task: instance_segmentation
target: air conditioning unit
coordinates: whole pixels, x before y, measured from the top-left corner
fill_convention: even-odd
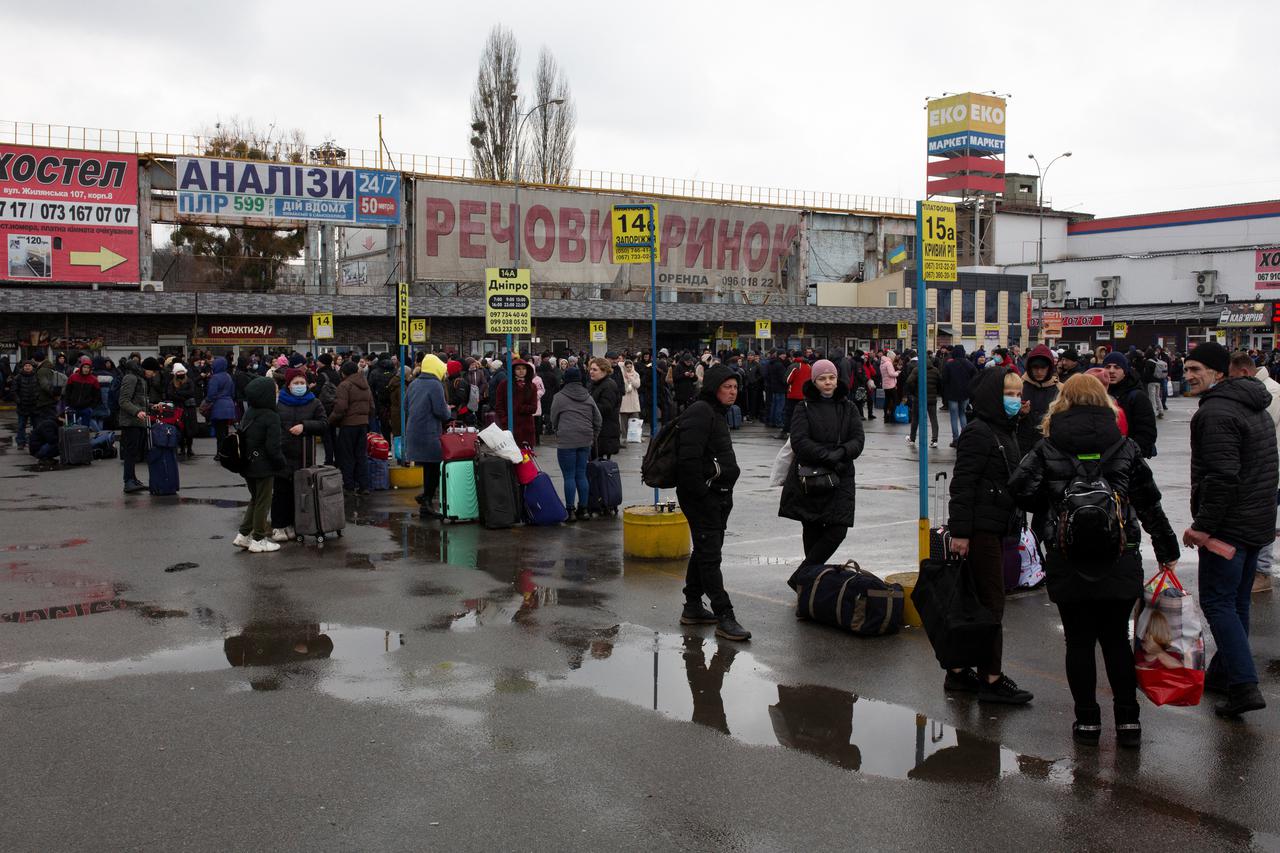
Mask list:
[[[1193,271],[1195,282],[1195,291],[1197,295],[1202,298],[1214,295],[1217,291],[1216,285],[1217,277],[1217,270],[1203,270],[1201,271]]]
[[[1087,297],[1083,297],[1078,300],[1078,308],[1087,308],[1091,307],[1091,300]]]
[[[1219,293],[1214,295],[1214,304],[1225,304],[1229,303],[1230,299],[1229,294],[1223,293]]]
[[[164,281],[146,281],[141,283],[140,291],[145,292],[164,292]]]
[[[1078,308],[1079,299],[1073,298],[1069,299],[1063,299],[1063,307],[1069,310]]]
[[[1060,302],[1064,299],[1066,282],[1065,280],[1050,280],[1048,285],[1049,293],[1048,299],[1052,302]]]
[[[1120,280],[1120,276],[1114,276],[1096,279],[1099,289],[1099,294],[1102,299],[1112,302],[1117,299]]]

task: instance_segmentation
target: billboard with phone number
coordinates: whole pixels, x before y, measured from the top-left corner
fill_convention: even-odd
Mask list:
[[[275,223],[323,222],[367,226],[395,226],[401,222],[401,178],[398,172],[273,162],[180,157],[176,159],[177,209],[180,220],[269,226]]]
[[[0,235],[4,249],[0,280],[42,284],[65,283],[118,283],[139,281],[138,200],[137,158],[131,155],[15,145],[0,145]]]

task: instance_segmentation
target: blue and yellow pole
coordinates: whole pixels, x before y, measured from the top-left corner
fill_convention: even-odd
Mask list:
[[[917,370],[917,406],[916,421],[920,448],[918,473],[919,489],[918,562],[927,559],[929,547],[928,478],[928,454],[924,440],[926,425],[927,408],[926,317],[926,291],[923,270],[923,255],[921,248],[923,237],[923,202],[917,202],[916,223],[916,328]]]

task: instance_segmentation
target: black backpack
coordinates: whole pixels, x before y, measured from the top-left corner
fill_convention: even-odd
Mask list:
[[[1108,482],[1103,473],[1107,461],[1128,441],[1123,438],[1095,458],[1068,456],[1074,469],[1074,474],[1058,505],[1058,546],[1063,555],[1074,562],[1111,562],[1121,555],[1126,545],[1124,525],[1125,513],[1124,499]]]
[[[241,450],[240,436],[235,431],[230,431],[222,440],[217,448],[216,459],[223,468],[237,475],[243,475],[244,462]]]
[[[679,464],[677,447],[680,421],[685,417],[682,413],[660,429],[656,438],[651,439],[642,462],[641,471],[643,483],[654,488],[672,488],[677,485]]]

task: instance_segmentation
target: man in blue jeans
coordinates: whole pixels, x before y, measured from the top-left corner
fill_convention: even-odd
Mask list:
[[[1280,475],[1275,425],[1266,411],[1272,397],[1260,380],[1252,377],[1229,378],[1231,355],[1215,341],[1199,344],[1186,358],[1184,372],[1189,395],[1201,398],[1191,424],[1191,508],[1194,522],[1183,534],[1184,545],[1199,548],[1199,579],[1200,603],[1218,648],[1206,674],[1206,689],[1227,695],[1227,700],[1215,706],[1217,715],[1230,718],[1265,707],[1249,643],[1250,599],[1260,549],[1274,541],[1275,496]],[[1212,538],[1233,548],[1232,556],[1217,555],[1206,546]]]

